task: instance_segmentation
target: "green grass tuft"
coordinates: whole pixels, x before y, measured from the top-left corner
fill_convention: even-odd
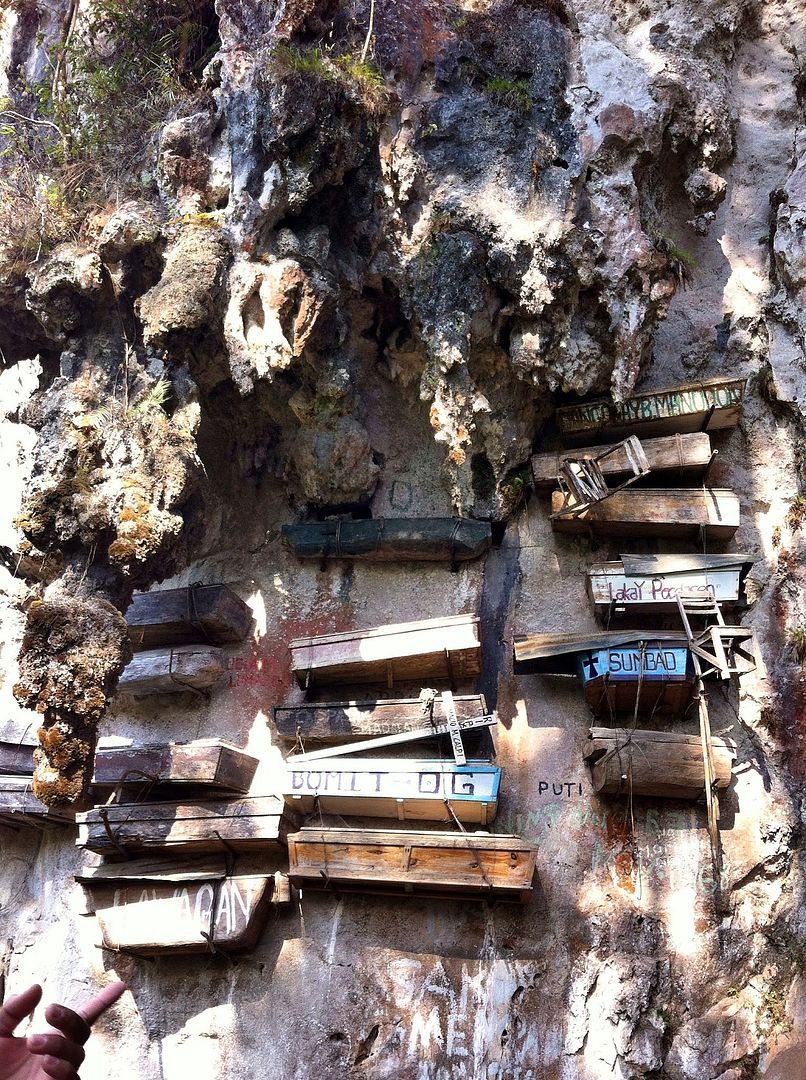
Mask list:
[[[510,80],[502,78],[492,78],[487,80],[483,87],[484,92],[503,105],[526,112],[530,110],[534,104],[532,95],[527,80]]]

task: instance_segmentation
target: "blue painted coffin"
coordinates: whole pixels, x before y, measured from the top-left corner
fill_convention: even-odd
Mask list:
[[[639,645],[623,645],[581,653],[578,658],[578,674],[584,688],[586,700],[596,714],[620,712],[635,712],[636,706],[639,714],[683,712],[690,703],[695,679],[692,659],[688,647],[662,642],[657,644],[647,643],[642,650]]]

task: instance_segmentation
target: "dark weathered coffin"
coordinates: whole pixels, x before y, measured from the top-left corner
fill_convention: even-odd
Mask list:
[[[518,837],[482,833],[436,832],[306,828],[288,836],[290,881],[299,887],[400,895],[450,896],[463,894],[525,901],[531,894],[537,852]]]
[[[370,629],[293,640],[290,644],[292,670],[301,686],[307,687],[319,684],[383,682],[390,688],[397,682],[416,679],[449,679],[453,682],[475,676],[480,672],[481,652],[478,618],[466,614],[423,621],[389,625]]]
[[[36,747],[35,743],[0,741],[0,775],[16,775],[32,777],[34,768],[33,761],[33,753]]]
[[[98,867],[88,874],[76,875],[86,890],[89,911],[96,915],[102,931],[104,948],[143,956],[216,952],[242,952],[254,947],[265,925],[271,905],[288,903],[290,899],[288,880],[284,874],[228,875],[224,864],[194,867],[172,866],[137,861]]]
[[[709,434],[697,432],[688,434],[667,436],[653,439],[641,439],[641,445],[653,474],[676,475],[689,479],[702,477],[712,457]],[[549,490],[555,486],[564,460],[599,455],[610,448],[604,445],[548,452],[534,455],[531,461],[536,490]],[[619,480],[633,473],[625,449],[601,461],[602,472],[608,480]]]
[[[295,741],[299,738],[306,742],[310,740],[325,743],[371,739],[413,730],[430,729],[430,719],[424,714],[421,699],[392,700],[315,703],[299,706],[274,708],[274,723],[281,738]],[[454,696],[454,704],[458,719],[462,721],[485,715],[486,705],[482,695]],[[441,697],[437,697],[434,703],[433,720],[438,723],[446,719]]]
[[[740,509],[738,495],[727,489],[705,488],[664,489],[645,489],[631,488],[610,496],[579,515],[552,519],[552,528],[559,532],[586,534],[591,530],[597,534],[612,536],[661,536],[696,541],[703,531],[708,541],[726,541],[734,535],[740,524]],[[558,490],[552,493],[552,514],[563,508],[563,494]]]
[[[177,853],[202,854],[207,852],[273,850],[283,847],[289,826],[294,827],[279,798],[272,796],[256,796],[248,798],[205,802],[196,804],[174,802],[124,803],[95,808],[75,817],[79,826],[78,846],[106,855],[163,850]]]
[[[118,693],[139,694],[168,693],[184,692],[189,689],[202,690],[209,689],[220,680],[226,669],[226,658],[221,650],[212,646],[200,645],[186,645],[173,648],[137,651],[119,678]]]
[[[752,557],[742,554],[720,554],[714,555],[682,554],[676,555],[621,556],[620,560],[597,564],[588,569],[588,591],[597,613],[604,618],[620,614],[662,613],[677,612],[677,596],[679,591],[714,599],[722,606],[735,607],[743,602],[743,582],[753,563]]]
[[[702,432],[736,426],[740,414],[747,379],[743,378],[734,379],[722,377],[695,383],[649,391],[635,395],[620,403],[604,399],[558,408],[556,414],[558,428],[565,438],[577,440],[605,436],[617,438],[632,434],[642,437],[675,433]]]
[[[284,526],[282,532],[287,546],[300,558],[366,559],[379,561],[440,560],[456,563],[479,557],[489,549],[491,538],[491,526],[487,523],[465,518],[413,518],[409,519],[378,519],[337,522],[333,521]]]
[[[699,736],[664,731],[594,728],[590,732],[590,741],[584,755],[591,767],[594,790],[600,794],[653,796],[666,798],[699,799],[705,795],[702,744]],[[735,750],[728,740],[712,737],[712,746],[716,787],[722,789],[729,787]]]
[[[252,616],[249,607],[226,585],[210,585],[199,585],[139,594],[135,596],[126,614],[133,646],[137,649],[149,649],[165,645],[189,643],[228,644],[242,641],[251,630]]]
[[[259,761],[232,744],[214,739],[184,743],[119,747],[101,747],[96,751],[93,784],[100,787],[115,787],[122,783],[184,784],[205,785],[217,790],[240,792],[248,791]]]
[[[694,670],[685,634],[681,632],[631,631],[562,635],[533,635],[515,640],[515,674],[536,674],[577,675],[583,685],[586,700],[596,715],[624,711],[646,715],[655,712],[678,714],[687,708],[691,700],[695,684]]]
[[[51,809],[35,797],[32,790],[32,775],[0,775],[0,823],[41,828],[52,825],[72,824],[75,819],[73,814],[68,811],[60,809]]]
[[[464,764],[468,754],[468,742],[475,748],[479,748],[484,736],[484,732],[497,724],[497,714],[461,719],[456,718],[454,723],[441,720],[426,728],[418,728],[380,737],[336,745],[328,745],[318,749],[306,749],[287,758],[288,763],[308,762],[333,757],[404,746],[413,753],[415,744],[432,742],[436,738],[448,746],[447,755],[452,755],[458,764]],[[486,756],[474,750],[470,755],[478,759]],[[422,753],[435,753],[431,750]]]
[[[485,825],[496,816],[501,769],[486,762],[472,761],[460,766],[451,761],[440,759],[417,760],[343,757],[298,763],[289,758],[284,796],[288,809],[303,813],[318,811],[343,815],[391,818],[399,820],[462,821]]]

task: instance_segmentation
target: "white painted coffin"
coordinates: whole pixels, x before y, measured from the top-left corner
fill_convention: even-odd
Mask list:
[[[486,824],[496,816],[501,769],[486,762],[471,761],[461,766],[446,760],[383,759],[379,758],[333,758],[297,764],[289,762],[284,796],[287,808],[304,813],[321,812],[412,820],[452,821],[454,815],[461,821]]]

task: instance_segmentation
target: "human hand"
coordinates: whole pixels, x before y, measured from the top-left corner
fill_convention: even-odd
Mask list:
[[[127,988],[126,983],[113,982],[76,1012],[58,1004],[50,1004],[45,1011],[45,1017],[51,1028],[50,1032],[15,1038],[13,1031],[36,1007],[42,996],[42,988],[38,985],[32,986],[19,995],[9,998],[0,1008],[0,1080],[79,1080],[78,1070],[85,1057],[83,1046],[91,1035],[91,1026],[103,1012],[118,1000]]]

